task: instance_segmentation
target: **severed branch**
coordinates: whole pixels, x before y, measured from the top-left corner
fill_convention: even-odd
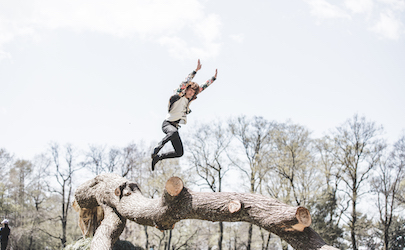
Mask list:
[[[163,195],[158,199],[150,199],[143,196],[137,184],[115,174],[102,174],[80,185],[75,194],[76,201],[81,209],[93,210],[100,205],[104,211],[104,219],[97,229],[92,241],[91,250],[106,250],[111,248],[118,239],[124,228],[127,219],[142,225],[153,226],[161,230],[173,229],[176,222],[186,219],[194,219],[231,222],[242,221],[251,223],[277,235],[296,249],[337,249],[327,245],[315,231],[309,227],[311,223],[311,217],[308,210],[303,207],[292,207],[271,198],[256,194],[244,193],[214,193],[194,192],[184,187],[183,181],[177,177],[172,177],[167,181]],[[81,228],[83,232],[87,232],[86,228]],[[79,223],[81,227],[87,225]]]

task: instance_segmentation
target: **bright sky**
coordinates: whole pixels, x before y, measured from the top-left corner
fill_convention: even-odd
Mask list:
[[[200,84],[211,77],[218,67],[218,79],[191,105],[192,113],[188,116],[189,123],[181,128],[181,134],[190,131],[195,123],[244,114],[248,116],[256,115],[281,122],[289,119],[310,129],[316,137],[339,125],[357,113],[385,127],[386,137],[391,141],[397,140],[405,127],[405,0],[303,0],[281,1],[255,0],[246,1],[184,0],[91,0],[87,1],[77,0],[0,0],[0,146],[20,158],[28,159],[46,150],[50,142],[69,143],[84,149],[89,145],[125,146],[131,142],[143,140],[148,143],[162,139],[161,124],[167,112],[167,102],[173,90],[197,66],[197,59],[201,59],[202,68],[194,79]]]

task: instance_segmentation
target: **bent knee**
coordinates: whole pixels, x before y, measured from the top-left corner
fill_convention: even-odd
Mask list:
[[[175,152],[176,152],[177,156],[180,157],[184,155],[184,151],[183,148],[177,148]]]

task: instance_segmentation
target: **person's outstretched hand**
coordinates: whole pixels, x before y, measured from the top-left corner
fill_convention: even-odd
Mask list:
[[[198,59],[198,62],[197,67],[195,71],[196,72],[200,70],[202,66],[200,62],[200,59]]]
[[[217,77],[218,70],[216,69],[215,73],[214,78],[218,78]]]

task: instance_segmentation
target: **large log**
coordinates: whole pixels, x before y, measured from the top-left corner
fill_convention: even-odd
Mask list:
[[[242,221],[251,223],[263,228],[279,236],[296,249],[337,249],[327,245],[317,233],[309,227],[311,223],[311,217],[308,210],[303,207],[292,207],[271,198],[256,194],[223,192],[219,193],[194,192],[185,187],[181,179],[177,177],[172,177],[167,181],[163,195],[158,199],[150,199],[143,196],[137,184],[115,174],[102,174],[80,185],[75,193],[75,199],[80,208],[93,210],[100,205],[103,209],[105,214],[101,224],[97,229],[92,242],[91,249],[104,250],[111,249],[123,230],[127,219],[142,225],[152,226],[162,230],[173,229],[176,222],[186,219],[194,219],[231,222]],[[82,228],[82,232],[87,230]]]

